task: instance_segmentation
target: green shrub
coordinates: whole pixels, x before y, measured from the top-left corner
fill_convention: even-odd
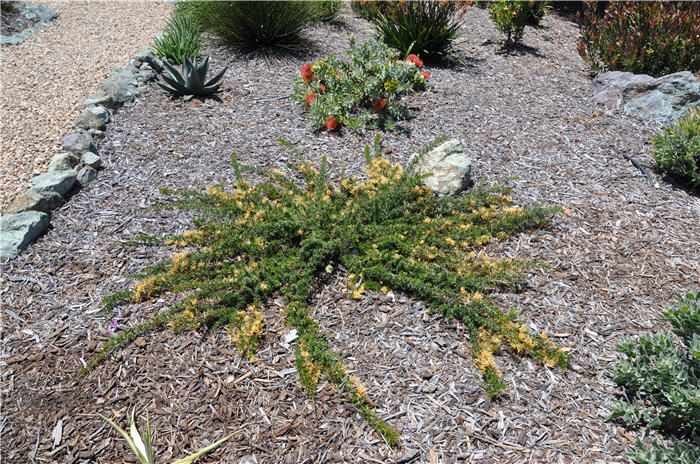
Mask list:
[[[318,21],[329,23],[334,23],[338,22],[339,18],[339,13],[342,8],[342,0],[319,0],[314,2],[316,6],[317,10],[316,15]]]
[[[279,296],[285,298],[287,326],[297,330],[296,365],[300,380],[312,398],[322,377],[332,384],[392,446],[397,444],[397,433],[379,419],[371,408],[367,390],[345,371],[339,354],[334,352],[309,306],[321,280],[327,280],[340,269],[348,270],[349,298],[361,298],[365,290],[397,292],[423,301],[430,310],[460,321],[469,333],[475,365],[483,374],[489,396],[497,396],[505,386],[499,381],[500,373],[493,355],[506,347],[550,366],[565,366],[569,358],[542,335],[532,334],[515,320],[515,312],[502,310],[489,300],[488,293],[516,287],[532,264],[507,258],[488,257],[481,248],[487,244],[527,230],[548,225],[550,216],[561,209],[536,206],[527,209],[511,205],[504,185],[480,188],[460,197],[438,197],[422,184],[422,176],[382,158],[377,136],[373,154],[368,146],[365,151],[367,180],[343,177],[337,186],[329,183],[325,156],[317,170],[294,148],[299,161],[289,165],[293,177],[276,170],[264,171],[269,180],[252,185],[244,181],[234,155],[234,169],[238,180],[231,192],[219,186],[208,188],[206,192],[162,190],[179,197],[172,206],[197,212],[196,229],[162,241],[183,249],[169,260],[146,269],[132,288],[105,299],[108,311],[118,304],[150,300],[164,293],[177,293],[180,300],[150,321],[113,337],[89,364],[88,369],[104,359],[106,355],[142,333],[168,324],[175,332],[202,325],[214,328],[228,327],[235,332],[234,341],[246,336],[244,356],[254,352],[264,326],[254,311],[267,309],[269,299]],[[420,157],[436,145],[432,144],[420,152]],[[155,242],[152,237],[143,239],[142,244]]]
[[[489,13],[498,31],[506,35],[506,45],[512,45],[518,42],[522,39],[526,25],[537,25],[550,8],[549,2],[529,1],[519,1],[497,0],[489,3]]]
[[[353,41],[347,53],[349,60],[345,62],[332,55],[312,64],[305,64],[302,68],[302,75],[294,80],[295,85],[292,97],[307,109],[310,122],[315,130],[325,127],[330,130],[343,125],[360,132],[367,126],[391,129],[395,121],[406,117],[407,110],[397,101],[402,95],[425,87],[427,73],[421,74],[419,66],[420,62],[400,60],[397,51],[380,42],[371,39],[357,47]]]
[[[655,137],[652,142],[654,147],[654,156],[659,167],[681,183],[689,187],[691,191],[700,192],[700,109],[695,109],[680,120],[664,130]]]
[[[246,51],[250,51],[264,48],[297,48],[302,40],[302,33],[308,25],[319,19],[319,8],[315,2],[307,1],[207,1],[194,3],[193,9],[197,19],[206,30],[210,30],[226,43],[232,47]]]
[[[611,2],[603,17],[596,15],[593,8],[588,8],[581,18],[581,36],[578,46],[579,53],[595,72],[615,70],[647,74],[656,77],[685,70],[695,72],[700,71],[700,2],[637,2]]]
[[[12,13],[16,14],[20,11],[15,7],[16,6],[8,1],[1,1],[0,4],[0,10],[7,13]]]
[[[392,2],[387,3],[392,6],[383,8],[375,22],[375,29],[382,41],[390,47],[397,49],[404,58],[413,52],[427,62],[437,62],[449,56],[454,51],[454,44],[459,34],[462,25],[461,16],[463,12],[463,5],[458,2],[448,2],[437,0],[422,0],[424,1]]]
[[[179,14],[174,14],[169,20],[162,34],[154,40],[153,48],[157,55],[166,58],[175,64],[183,64],[185,55],[194,59],[199,56],[202,43],[201,31],[198,23],[191,15]]]
[[[680,343],[676,344],[670,334],[645,335],[634,341],[625,341],[618,347],[624,358],[612,373],[614,381],[625,389],[625,399],[617,402],[611,419],[620,419],[628,428],[645,427],[659,430],[671,435],[672,447],[666,448],[654,443],[651,448],[639,443],[631,455],[637,463],[696,463],[700,458],[700,291],[694,290],[683,296],[678,307],[664,313]]]

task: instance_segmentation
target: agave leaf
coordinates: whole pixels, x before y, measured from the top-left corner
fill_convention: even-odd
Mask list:
[[[161,76],[164,82],[172,87],[172,88],[177,89],[184,89],[184,86],[175,80],[167,76],[163,75]]]
[[[129,436],[126,431],[125,431],[111,420],[100,414],[98,414],[101,418],[108,422],[127,442],[136,455],[139,460],[141,464],[150,464],[146,457],[142,455],[131,438]]]
[[[200,82],[203,84],[205,81],[209,66],[209,57],[206,57],[203,61],[197,68],[197,72]]]
[[[219,90],[220,85],[218,83],[217,85],[204,87],[197,93],[201,96],[206,96],[211,95],[215,93]]]
[[[227,67],[226,67],[222,70],[207,82],[204,85],[204,87],[208,87],[215,84],[222,78],[224,74],[227,70]]]
[[[156,84],[168,92],[173,94],[177,96],[181,95],[181,91],[169,86],[165,84],[159,83],[161,82],[156,82]]]
[[[193,68],[190,73],[186,76],[187,86],[188,89],[191,93],[198,94],[200,89],[203,87],[203,82],[200,78],[197,69]]]
[[[130,430],[130,434],[135,445],[138,449],[140,451],[139,455],[146,457],[148,454],[144,443],[136,427],[135,422],[135,406],[132,410],[131,419]],[[148,461],[147,460],[148,464],[154,464]]]
[[[144,442],[146,449],[146,453],[147,451],[146,457],[150,463],[155,463],[155,459],[153,454],[152,443],[152,439],[150,429],[150,418],[147,410],[147,415],[146,430],[144,436]]]
[[[184,85],[185,83],[183,78],[180,72],[170,64],[167,60],[163,60],[163,64],[166,69],[172,78],[178,82],[179,84]]]
[[[241,429],[200,450],[193,454],[182,459],[173,462],[172,464],[189,464],[198,458],[202,456],[208,452],[216,448],[229,439],[243,430]]]
[[[192,71],[194,67],[191,60],[187,54],[184,55],[184,60],[182,68],[182,75],[185,80],[185,82],[188,82],[188,76]]]

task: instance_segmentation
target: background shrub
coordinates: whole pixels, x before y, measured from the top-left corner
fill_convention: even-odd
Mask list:
[[[191,9],[196,18],[205,29],[211,31],[230,46],[247,51],[263,48],[296,48],[302,40],[302,32],[311,23],[319,19],[319,6],[316,2],[302,1],[209,1],[205,2],[190,2],[185,8]]]
[[[684,118],[669,127],[657,135],[652,141],[654,148],[654,156],[660,168],[683,184],[687,185],[691,191],[700,192],[700,109],[695,109]]]
[[[700,71],[700,2],[612,2],[602,17],[597,16],[591,7],[581,17],[581,36],[578,46],[579,53],[595,72],[614,70],[648,74],[655,77],[686,70],[694,72]]]
[[[200,50],[202,41],[200,24],[189,14],[176,13],[168,21],[165,28],[159,37],[154,40],[153,48],[157,55],[166,58],[174,64],[179,64],[183,63],[184,57],[186,55],[193,59],[197,58],[200,54]]]
[[[618,347],[624,358],[612,373],[614,381],[625,389],[625,399],[616,403],[616,408],[610,419],[620,418],[627,427],[633,428],[642,426],[661,430],[670,434],[672,446],[667,448],[654,443],[652,447],[648,447],[639,442],[630,456],[638,463],[698,463],[700,457],[700,291],[694,290],[683,296],[678,307],[664,313],[680,343],[676,344],[670,334],[645,335],[636,340],[623,343]]]
[[[318,21],[330,23],[335,23],[339,21],[339,13],[342,7],[342,0],[320,0],[313,2],[316,6],[317,11],[316,13]]]
[[[462,2],[447,2],[436,0],[425,1],[389,2],[377,9],[377,15],[374,20],[376,32],[383,42],[399,51],[403,58],[413,52],[426,62],[435,62],[443,59],[451,53],[461,28],[461,16],[465,10]]]
[[[526,25],[538,25],[540,21],[546,13],[551,8],[549,2],[527,1],[516,1],[498,0],[489,3],[489,13],[498,31],[506,35],[506,44],[511,45],[521,40],[523,36]]]
[[[391,1],[379,1],[357,0],[351,0],[350,5],[353,12],[358,16],[371,21],[378,20],[381,14],[387,15],[389,11],[393,6]]]
[[[308,111],[308,116],[314,129],[326,128],[333,131],[338,125],[344,125],[355,131],[360,131],[368,125],[388,129],[392,127],[395,121],[406,117],[406,110],[398,102],[399,97],[416,89],[425,88],[426,77],[421,76],[419,65],[412,62],[401,60],[397,51],[373,39],[357,46],[352,42],[348,54],[348,61],[342,61],[333,55],[312,64],[306,64],[302,70],[302,76],[295,79],[295,86],[292,98],[301,103]]]

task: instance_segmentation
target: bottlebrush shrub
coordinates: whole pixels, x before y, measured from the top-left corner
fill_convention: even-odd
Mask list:
[[[547,340],[546,335],[531,334],[515,320],[514,311],[504,312],[487,298],[492,290],[516,287],[529,263],[509,259],[491,258],[478,250],[489,242],[504,239],[519,232],[548,225],[548,218],[559,209],[536,206],[528,209],[509,205],[508,189],[501,184],[458,197],[437,197],[421,183],[422,176],[382,158],[377,136],[373,154],[368,146],[365,151],[367,181],[344,177],[337,186],[328,182],[325,156],[316,170],[297,150],[298,163],[290,165],[301,185],[277,170],[266,171],[269,180],[251,186],[241,176],[240,166],[233,160],[238,181],[232,192],[215,186],[204,192],[163,190],[181,198],[172,205],[199,213],[195,230],[164,240],[170,245],[188,250],[146,270],[133,288],[111,296],[105,301],[108,311],[118,304],[154,299],[164,292],[180,293],[182,299],[150,321],[110,340],[88,366],[92,367],[114,349],[152,328],[169,325],[177,331],[201,325],[217,328],[226,325],[238,331],[245,323],[245,314],[251,315],[248,325],[256,324],[250,308],[264,308],[268,299],[281,294],[286,300],[285,318],[288,326],[297,330],[296,367],[303,385],[312,398],[322,377],[335,387],[392,446],[397,444],[397,434],[371,410],[367,390],[347,375],[339,354],[333,351],[308,304],[320,283],[340,268],[348,270],[352,286],[351,297],[361,297],[363,290],[380,290],[383,286],[425,302],[430,309],[462,322],[469,332],[475,363],[483,373],[489,395],[497,396],[503,387],[493,354],[506,347],[552,366],[565,366],[568,357]],[[424,154],[436,145],[432,143],[420,153]],[[153,243],[153,237],[141,243]]]
[[[700,193],[700,109],[695,109],[684,117],[661,132],[652,141],[654,148],[654,156],[659,167],[681,183],[687,186],[692,191]]]
[[[398,101],[402,95],[425,87],[426,77],[420,73],[421,62],[401,60],[397,51],[388,47],[380,42],[371,39],[357,47],[353,41],[347,53],[349,61],[345,62],[332,55],[312,64],[305,64],[302,68],[301,77],[294,79],[294,90],[292,97],[306,108],[312,127],[317,130],[325,127],[331,131],[342,124],[355,131],[362,131],[366,126],[388,129],[393,128],[395,121],[407,117],[407,110]]]
[[[636,340],[623,342],[618,348],[624,357],[612,373],[614,381],[625,389],[625,399],[617,402],[611,419],[619,419],[629,428],[643,427],[659,429],[671,435],[672,446],[667,448],[654,443],[650,448],[640,442],[630,456],[638,463],[674,463],[689,464],[700,462],[700,290],[691,290],[682,297],[679,306],[664,313],[680,343],[675,343],[670,334],[645,335]]]
[[[700,2],[662,2],[650,1],[648,2],[611,2],[603,17],[598,17],[590,5],[580,19],[580,29],[581,37],[578,44],[579,53],[595,72],[615,70],[646,74],[656,77],[685,70],[696,72],[700,70]]]
[[[512,45],[518,42],[522,39],[526,25],[537,25],[544,15],[549,10],[550,6],[549,2],[529,1],[516,1],[498,0],[489,3],[489,15],[494,22],[498,31],[506,35],[506,45]]]
[[[398,50],[403,57],[411,53],[415,53],[427,62],[437,62],[446,58],[453,52],[455,42],[460,32],[462,24],[461,17],[464,11],[464,2],[458,2],[435,0],[388,2],[391,7],[387,8],[385,12],[380,12],[378,17],[375,21],[375,29],[381,40],[389,46]]]

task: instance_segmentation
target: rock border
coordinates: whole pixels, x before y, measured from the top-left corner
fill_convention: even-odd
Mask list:
[[[127,65],[112,72],[109,78],[100,83],[98,92],[85,99],[82,104],[83,111],[74,124],[75,131],[64,136],[60,140],[63,151],[53,156],[46,172],[31,179],[32,187],[14,198],[0,218],[0,260],[8,260],[16,258],[30,244],[45,232],[49,228],[51,211],[63,205],[75,190],[86,186],[96,178],[102,162],[94,142],[102,138],[115,110],[128,102],[133,102],[140,94],[138,88],[155,79],[162,70],[162,60],[150,49],[144,49],[130,58]]]
[[[19,12],[29,18],[39,20],[35,24],[9,36],[4,35],[0,35],[0,45],[7,46],[18,45],[38,33],[49,23],[60,16],[51,8],[46,6],[30,4],[23,2],[12,3]]]

